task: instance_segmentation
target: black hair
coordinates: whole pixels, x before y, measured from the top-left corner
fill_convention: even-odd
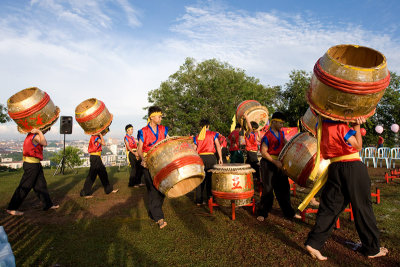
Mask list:
[[[258,129],[259,128],[259,124],[257,122],[253,121],[250,122],[252,129]]]
[[[210,123],[209,119],[205,118],[201,119],[199,124],[201,128],[205,126],[209,126],[210,124]]]
[[[285,117],[283,113],[278,111],[274,113],[273,112],[272,119],[279,119],[285,121]]]
[[[235,127],[235,129],[241,128],[242,127],[240,123],[237,123]]]
[[[130,124],[129,124],[125,126],[125,131],[127,131],[130,127],[134,127]]]
[[[155,112],[162,112],[161,108],[157,106],[151,106],[150,108],[149,106],[148,113],[149,118],[151,114]]]

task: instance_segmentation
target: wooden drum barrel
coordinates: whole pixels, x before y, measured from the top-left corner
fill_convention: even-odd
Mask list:
[[[286,144],[279,155],[278,159],[281,161],[283,166],[282,169],[286,175],[288,175],[294,182],[303,187],[307,187],[312,188],[314,181],[309,180],[309,177],[313,169],[315,164],[315,160],[317,149],[317,139],[308,133],[304,132],[296,135]],[[316,180],[320,177],[323,172],[329,167],[330,161],[321,159],[318,171],[316,176]]]
[[[372,116],[390,81],[390,75],[388,70],[385,56],[379,52],[371,48],[354,45],[338,45],[330,48],[317,62],[314,67],[314,72],[311,81],[310,88],[307,94],[307,99],[311,107],[317,112],[330,119],[343,121],[354,122],[356,118],[362,116],[366,118]]]
[[[183,137],[175,136],[163,140],[156,144],[148,152],[146,156],[146,162],[153,181],[154,186],[162,193],[171,198],[182,196],[196,188],[204,179],[205,175],[203,162],[196,150],[194,145],[193,138],[189,137]]]
[[[259,125],[259,130],[269,123],[268,110],[266,107],[261,105],[258,101],[254,100],[247,100],[242,102],[238,105],[236,113],[236,117],[237,121],[241,124],[243,128],[247,128],[245,120],[243,116],[245,114],[247,115],[249,120],[257,122]]]
[[[256,171],[251,168],[249,164],[232,163],[228,164],[216,164],[213,169],[209,170],[212,174],[212,192],[214,199],[216,203],[222,206],[231,206],[231,203],[234,202],[236,206],[241,206],[246,205],[251,203],[254,192],[253,176],[252,173]]]
[[[309,107],[306,112],[301,118],[300,120],[303,127],[314,136],[316,136],[316,127],[318,120],[318,115]]]
[[[56,122],[59,116],[60,110],[52,101],[47,93],[36,87],[31,87],[20,91],[9,98],[7,102],[9,116],[15,121],[18,126],[18,131],[22,133],[27,133],[34,129],[46,130]]]
[[[104,135],[108,132],[108,129],[113,120],[113,116],[108,110],[103,102],[95,98],[91,98],[84,101],[77,106],[75,110],[75,118],[78,123],[82,128],[86,134],[91,135],[95,135],[100,133]]]

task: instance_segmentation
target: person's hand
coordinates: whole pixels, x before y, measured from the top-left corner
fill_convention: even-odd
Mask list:
[[[273,163],[277,168],[281,169],[283,165],[282,165],[281,161],[277,160],[274,160]]]
[[[31,130],[30,133],[35,134],[39,134],[41,131],[38,129],[35,128]]]
[[[223,162],[221,158],[220,158],[218,162],[218,164],[223,164]]]
[[[363,117],[358,117],[356,120],[356,124],[359,125],[360,125],[366,122],[366,119]]]
[[[141,165],[145,168],[147,168],[146,160],[142,160],[141,163]]]
[[[102,133],[99,133],[99,136],[102,137],[103,137]]]

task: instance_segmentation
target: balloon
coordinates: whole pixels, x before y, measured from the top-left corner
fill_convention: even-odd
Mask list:
[[[364,136],[366,135],[366,129],[365,128],[361,128],[360,131],[361,135]]]
[[[382,126],[380,125],[379,125],[375,127],[375,131],[379,134],[381,134],[383,131],[384,130]]]
[[[399,125],[398,124],[395,124],[391,125],[391,130],[395,133],[397,133],[399,130]]]

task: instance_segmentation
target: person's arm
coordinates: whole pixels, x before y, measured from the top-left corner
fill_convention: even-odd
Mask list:
[[[268,147],[264,141],[261,145],[261,153],[262,157],[269,161],[275,165],[279,168],[282,168],[282,163],[278,160],[273,159],[269,153],[268,152]]]
[[[218,164],[223,164],[222,155],[220,142],[219,142],[218,138],[215,138],[214,140],[217,151],[219,157]]]
[[[44,135],[41,130],[37,129],[33,129],[32,128],[31,133],[36,134],[36,135],[33,140],[34,144],[39,144],[43,146],[47,146],[47,141],[45,137],[44,136]]]
[[[143,141],[140,139],[139,138],[137,152],[141,160],[141,165],[144,167],[146,167],[146,163],[145,158],[143,154]]]
[[[103,136],[100,132],[99,136],[100,138],[100,142],[99,142],[102,146],[106,146],[106,144],[104,140]]]
[[[244,117],[246,121],[247,131],[245,131],[245,136],[248,137],[248,136],[252,130],[252,127],[250,122],[247,116],[247,114],[244,114],[243,117]]]
[[[355,135],[350,137],[347,141],[350,145],[359,151],[362,149],[362,138],[360,130],[360,125],[366,122],[366,119],[362,117],[360,117],[356,119],[356,123],[353,125],[353,129],[357,132],[356,133]]]

